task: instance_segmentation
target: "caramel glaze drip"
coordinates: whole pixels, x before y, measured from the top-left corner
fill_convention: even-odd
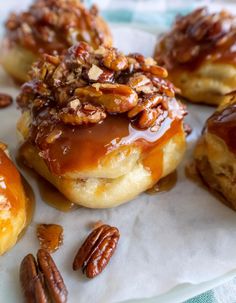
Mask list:
[[[177,171],[175,170],[174,172],[161,179],[151,188],[146,191],[147,194],[152,195],[156,194],[157,193],[170,191],[176,184],[177,180]]]
[[[220,112],[216,112],[208,119],[207,124],[207,131],[219,137],[225,142],[228,147],[230,151],[236,155],[236,104],[232,104],[221,111]]]
[[[27,142],[20,147],[18,156],[16,160],[21,169],[23,170],[32,178],[37,182],[41,199],[46,203],[52,207],[64,212],[68,212],[77,209],[79,206],[70,201],[61,193],[50,183],[39,175],[25,163],[24,159],[22,156],[22,152],[25,147],[27,147]],[[29,224],[33,215],[35,203],[34,195],[32,189],[26,180],[23,177],[23,183],[24,189],[26,193],[27,199],[27,225]]]
[[[36,145],[40,151],[40,156],[43,157],[51,172],[59,176],[68,172],[77,171],[81,172],[89,170],[96,167],[101,159],[113,150],[121,146],[132,145],[139,148],[142,154],[142,162],[146,168],[150,170],[154,181],[160,178],[162,171],[162,161],[163,157],[162,150],[162,146],[174,135],[182,131],[182,119],[166,117],[162,123],[158,131],[144,130],[140,130],[135,128],[127,117],[122,115],[109,115],[103,122],[94,125],[74,127],[52,121],[51,124],[40,124],[40,133],[36,125],[32,131],[32,137],[35,138]],[[51,132],[56,132],[60,134],[53,142],[47,143],[47,138]],[[46,112],[41,112],[40,116],[43,121],[45,118]],[[172,99],[173,104],[178,101]]]

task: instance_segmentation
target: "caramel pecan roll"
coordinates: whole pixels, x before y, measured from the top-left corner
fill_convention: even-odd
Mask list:
[[[89,11],[84,6],[79,0],[35,0],[28,10],[20,14],[14,13],[11,14],[5,24],[6,31],[4,45],[3,65],[8,73],[21,83],[27,80],[27,73],[32,63],[40,54],[47,53],[51,54],[60,53],[72,45],[79,41],[84,41],[90,44],[95,48],[101,45],[111,46],[112,42],[111,35],[108,26],[103,19],[99,16],[97,7],[93,5]]]
[[[169,72],[169,78],[175,85],[181,89],[182,95],[191,101],[196,102],[201,102],[215,105],[219,104],[225,94],[226,94],[236,89],[236,69],[235,62],[236,54],[235,50],[236,38],[236,18],[228,12],[224,11],[216,13],[210,13],[207,8],[200,8],[185,16],[178,16],[171,29],[168,33],[162,36],[157,44],[155,52],[155,57],[159,64],[166,67]]]
[[[236,176],[236,97],[235,93],[228,95],[217,109],[207,120],[204,127],[202,136],[199,140],[195,149],[195,161],[197,172],[201,177],[204,182],[214,193],[218,193],[218,195],[225,204],[236,210],[236,182],[235,184]]]
[[[34,64],[30,74],[31,80],[23,85],[17,100],[23,112],[18,127],[24,138],[25,142],[21,149],[21,153],[28,164],[57,187],[66,196],[75,203],[90,207],[107,207],[119,204],[129,200],[151,186],[161,178],[174,170],[182,157],[185,147],[185,137],[182,120],[186,112],[184,107],[175,97],[175,87],[167,79],[167,71],[163,68],[158,66],[152,58],[146,58],[139,54],[131,54],[126,56],[114,48],[100,47],[95,50],[86,43],[82,42],[70,48],[65,54],[60,56],[44,55],[43,59]]]

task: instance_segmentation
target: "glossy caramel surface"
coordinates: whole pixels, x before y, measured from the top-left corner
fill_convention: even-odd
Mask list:
[[[83,127],[73,127],[62,124],[54,124],[52,121],[51,125],[40,126],[40,133],[37,133],[36,140],[37,144],[40,149],[40,154],[46,162],[49,168],[54,174],[61,175],[67,172],[77,171],[82,172],[97,167],[102,159],[112,152],[124,146],[134,147],[139,149],[141,153],[141,161],[152,173],[154,180],[161,176],[162,158],[162,146],[175,134],[182,132],[182,120],[172,118],[167,116],[157,131],[151,131],[151,129],[144,130],[136,129],[131,122],[126,116],[118,115],[110,115],[103,121],[97,124]],[[52,132],[55,133],[55,129],[60,135],[51,142],[47,144],[46,139]],[[176,102],[173,98],[173,107]]]
[[[221,111],[220,112],[216,112],[208,119],[207,124],[207,131],[221,138],[227,145],[230,151],[236,154],[236,104],[232,104]]]

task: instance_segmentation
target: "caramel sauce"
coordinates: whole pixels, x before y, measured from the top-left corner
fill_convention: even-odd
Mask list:
[[[165,177],[160,179],[154,186],[146,191],[147,194],[152,195],[157,193],[170,191],[176,184],[177,182],[177,172],[175,169],[175,171]]]
[[[50,183],[46,180],[40,176],[32,169],[27,166],[22,158],[20,154],[21,148],[20,150],[16,160],[18,165],[37,182],[39,190],[40,195],[42,200],[43,201],[52,207],[56,209],[64,212],[68,212],[77,209],[79,206],[74,203],[70,201],[61,193]],[[29,208],[29,214],[33,212],[34,207],[33,206],[31,211]]]
[[[37,236],[40,243],[40,247],[43,249],[45,249],[49,252],[51,253],[56,251],[62,245],[63,241],[63,227],[59,225],[55,224],[39,224],[37,228]]]
[[[115,116],[110,115],[101,123],[84,127],[73,127],[62,124],[51,122],[40,124],[40,132],[36,126],[33,136],[36,140],[36,144],[41,152],[41,155],[46,162],[51,172],[58,175],[62,175],[68,172],[85,172],[97,167],[104,157],[111,152],[123,146],[133,146],[141,149],[142,158],[142,162],[146,168],[150,170],[154,181],[158,180],[162,173],[162,165],[163,157],[162,146],[174,135],[182,131],[182,119],[179,120],[175,118],[166,117],[164,121],[161,125],[158,131],[144,130],[140,130],[135,128],[127,117],[120,115]],[[54,130],[59,130],[61,135],[55,138],[54,142],[47,143],[47,138]],[[46,113],[41,113],[38,117],[44,121]],[[176,100],[174,99],[169,102],[175,107]]]
[[[230,151],[236,154],[236,104],[232,104],[221,111],[219,112],[216,111],[208,120],[207,123],[207,131],[219,137],[225,142],[228,147]]]
[[[58,189],[41,177],[37,175],[37,181],[39,188],[40,195],[42,200],[52,207],[64,212],[68,212],[77,209],[79,206],[74,203],[70,201],[62,194],[57,190]]]

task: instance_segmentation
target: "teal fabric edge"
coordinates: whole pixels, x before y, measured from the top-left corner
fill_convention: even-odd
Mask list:
[[[208,291],[202,294],[195,297],[184,302],[185,303],[217,303],[217,302],[215,298],[214,293],[211,289],[210,291]]]
[[[154,12],[149,11],[144,14],[140,14],[140,12],[136,12],[131,10],[124,9],[114,10],[109,9],[101,11],[101,15],[109,22],[122,23],[134,23],[132,22],[144,24],[152,26],[157,25],[171,26],[176,16],[176,15],[180,14],[180,11],[172,10],[165,12],[161,15],[154,11]],[[184,15],[188,13],[193,9],[191,8],[187,8],[183,10],[181,10],[181,15]]]

